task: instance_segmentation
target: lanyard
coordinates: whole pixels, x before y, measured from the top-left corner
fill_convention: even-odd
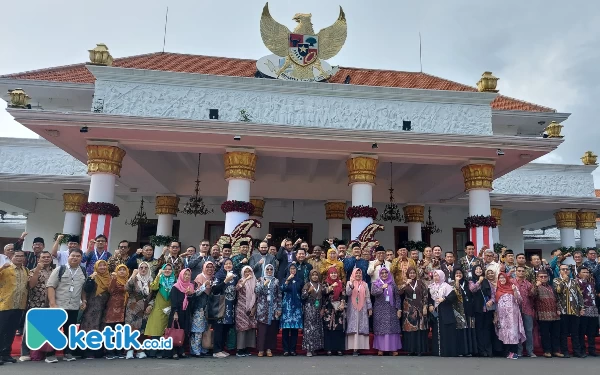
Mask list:
[[[102,257],[104,257],[106,253],[105,251],[100,255],[98,254],[97,249],[94,250],[96,257],[96,259],[97,261],[102,259]]]
[[[320,284],[317,284],[317,285],[316,289],[314,285],[311,281],[310,283],[312,287],[313,285],[313,289],[315,289],[315,293],[318,293],[320,289]]]
[[[74,283],[74,279],[79,269],[78,267],[75,271],[74,273],[70,267],[68,268],[71,276],[71,280],[73,284]]]

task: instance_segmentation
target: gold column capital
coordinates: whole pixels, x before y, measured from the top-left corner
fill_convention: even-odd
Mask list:
[[[554,213],[557,228],[570,228],[575,229],[577,225],[577,211],[571,210],[562,210]]]
[[[177,215],[178,211],[178,207],[180,199],[178,196],[172,195],[164,195],[162,196],[156,196],[155,210],[155,214],[158,215],[168,214],[171,215]]]
[[[403,208],[405,223],[414,222],[418,222],[423,223],[424,221],[424,206],[422,205],[408,205],[403,207]]]
[[[468,191],[472,189],[483,189],[492,190],[492,184],[494,176],[494,164],[479,163],[477,164],[470,164],[463,166],[461,170],[463,174],[464,179],[465,191]]]
[[[596,229],[596,221],[597,215],[596,211],[590,210],[583,210],[576,213],[576,229]]]
[[[82,192],[64,192],[63,195],[63,212],[81,212],[81,205],[87,201],[87,195]]]
[[[94,65],[111,66],[113,62],[113,58],[110,53],[108,47],[103,43],[98,43],[94,49],[88,50],[89,54],[90,64]]]
[[[255,176],[257,156],[255,153],[243,151],[233,151],[224,153],[225,179],[228,180],[233,178],[240,179],[246,179],[251,181],[255,181]]]
[[[127,151],[115,146],[94,144],[91,144],[86,146],[88,159],[87,166],[88,164],[88,174],[105,173],[113,174],[119,177],[122,166],[122,161]]]
[[[265,202],[266,201],[262,198],[251,198],[249,203],[253,203],[254,209],[251,215],[249,216],[260,217],[258,218],[263,218]]]
[[[326,213],[326,220],[335,219],[344,219],[346,215],[346,201],[328,201],[324,204]]]
[[[491,207],[491,216],[492,216],[496,219],[497,225],[497,226],[501,226],[502,220],[501,216],[503,211],[502,208],[496,207]]]
[[[348,174],[348,185],[355,183],[367,183],[375,185],[377,167],[378,165],[378,159],[373,157],[365,156],[356,156],[348,159],[346,163]]]

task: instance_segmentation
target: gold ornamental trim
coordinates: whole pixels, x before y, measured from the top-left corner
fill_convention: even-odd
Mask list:
[[[8,94],[10,98],[8,105],[11,108],[27,108],[28,105],[31,98],[30,96],[26,94],[24,90],[20,88],[17,88],[12,90],[8,90]]]
[[[582,161],[584,165],[598,165],[597,160],[598,156],[596,155],[591,151],[586,151],[582,157],[580,158]]]
[[[251,215],[249,216],[260,217],[258,218],[263,218],[264,209],[265,203],[265,199],[251,198],[249,203],[253,203],[254,209]]]
[[[122,166],[122,161],[127,151],[115,146],[101,145],[87,145],[88,164],[88,174],[105,173],[113,174],[119,177]]]
[[[578,212],[574,211],[558,211],[554,213],[557,228],[570,228],[575,229],[577,226],[577,216]]]
[[[340,202],[333,201],[325,203],[326,217],[327,220],[334,219],[344,219],[346,214],[346,202]]]
[[[239,179],[245,179],[255,181],[255,176],[257,155],[253,153],[240,151],[234,151],[232,152],[228,152],[224,154],[225,178],[227,180],[234,178]]]
[[[499,78],[495,77],[491,72],[487,71],[482,74],[480,79],[477,83],[477,88],[479,92],[488,92],[497,93],[499,90],[496,89]]]
[[[502,208],[495,207],[491,207],[491,216],[493,216],[496,220],[497,226],[501,226],[502,224],[502,218],[501,218],[503,210],[502,209]]]
[[[113,58],[110,53],[107,46],[103,43],[98,43],[94,49],[88,50],[89,54],[90,64],[95,65],[108,66],[112,66]]]
[[[347,160],[346,163],[348,174],[348,178],[349,180],[348,185],[355,183],[367,183],[375,185],[376,173],[379,160],[374,158],[363,156],[357,156],[359,157],[354,157]]]
[[[465,187],[465,191],[468,191],[472,189],[482,189],[493,190],[492,185],[494,173],[494,164],[471,164],[464,166],[461,170],[463,174]]]
[[[63,212],[81,212],[81,205],[87,201],[87,196],[83,193],[63,193]]]
[[[180,199],[178,196],[156,196],[155,211],[155,215],[177,215],[178,211],[178,207]]]
[[[596,229],[596,223],[597,213],[594,211],[580,211],[576,213],[576,229]]]
[[[403,207],[404,216],[405,220],[405,223],[414,222],[418,222],[423,223],[424,221],[424,206],[420,205],[409,205]]]
[[[548,138],[564,138],[561,134],[561,130],[564,126],[560,124],[559,124],[555,121],[551,121],[551,123],[547,126],[545,130],[548,136]]]

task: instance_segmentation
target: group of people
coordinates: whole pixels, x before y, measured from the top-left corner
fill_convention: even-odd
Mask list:
[[[471,241],[465,245],[465,256],[455,261],[454,252],[443,253],[441,246],[427,247],[421,252],[402,248],[395,252],[377,244],[371,248],[362,248],[360,243],[334,244],[331,239],[325,252],[320,245],[310,249],[306,241],[285,239],[277,249],[269,234],[254,251],[250,243],[242,242],[234,256],[230,245],[212,245],[206,240],[201,241],[199,251],[193,245],[182,251],[179,241],[170,243],[158,259],[154,257],[154,247],[147,245],[130,255],[129,243],[123,240],[113,255],[108,250],[106,236],[98,235],[83,252],[77,238],[71,236],[66,250],[60,251],[61,236],[57,238],[51,251],[46,251],[43,238],[34,238],[32,251],[21,250],[25,232],[16,244],[6,246],[0,260],[0,363],[17,361],[9,355],[15,334],[23,334],[22,317],[29,308],[63,308],[69,316],[65,325],[78,324],[81,331],[101,330],[106,326],[128,324],[147,338],[161,338],[168,327],[179,327],[185,331],[185,342],[169,351],[144,351],[88,350],[78,353],[65,348],[64,361],[73,361],[77,355],[84,358],[184,358],[188,356],[226,358],[232,345],[237,357],[249,356],[252,350],[259,357],[273,357],[280,330],[283,356],[296,356],[300,329],[302,333],[301,349],[310,357],[322,353],[342,356],[347,350],[357,357],[362,350],[376,349],[378,355],[398,355],[401,349],[411,355],[506,357],[513,360],[523,355],[534,357],[534,335],[540,335],[544,357],[569,357],[568,336],[571,342],[574,357],[596,356],[595,339],[598,333],[598,303],[600,299],[600,269],[594,248],[586,253],[563,254],[555,250],[549,263],[533,254],[528,265],[525,255],[504,249],[500,255],[489,249],[482,249],[479,258]],[[48,363],[58,362],[54,352],[31,352],[23,341],[20,361],[45,359]],[[563,261],[571,255],[576,266],[570,266]]]

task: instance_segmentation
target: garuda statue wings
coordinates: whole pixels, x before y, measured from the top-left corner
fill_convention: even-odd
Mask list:
[[[286,58],[284,65],[275,73],[278,77],[291,66],[292,70],[290,75],[298,80],[310,79],[314,77],[313,69],[315,69],[327,79],[330,75],[323,70],[320,60],[326,60],[336,55],[344,45],[347,35],[347,25],[344,12],[340,5],[339,18],[330,26],[320,30],[318,34],[314,32],[310,14],[297,13],[292,19],[298,23],[294,31],[290,31],[287,27],[274,20],[269,11],[267,2],[263,9],[260,24],[261,37],[266,47],[275,55]]]

